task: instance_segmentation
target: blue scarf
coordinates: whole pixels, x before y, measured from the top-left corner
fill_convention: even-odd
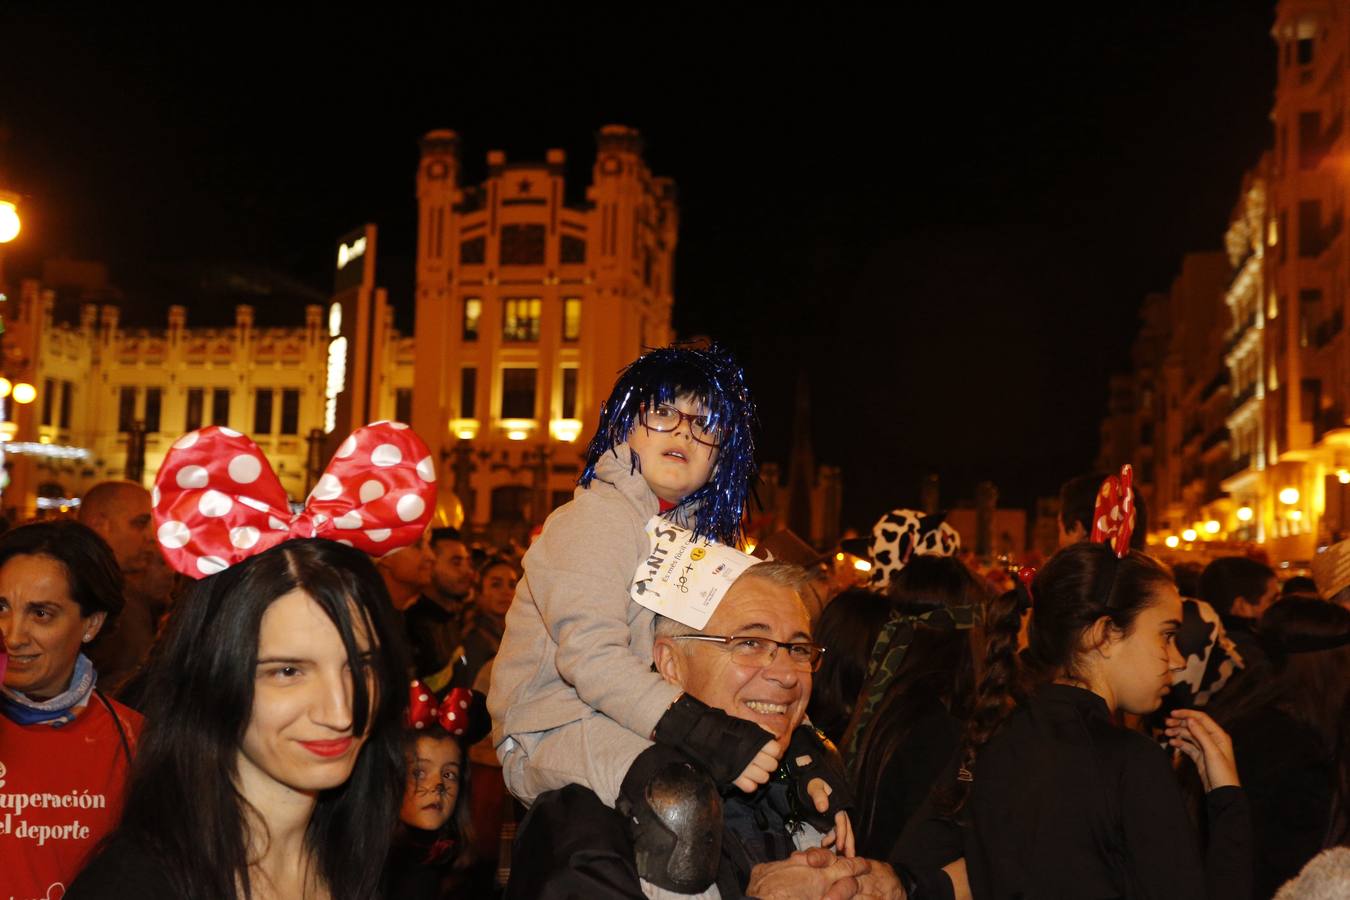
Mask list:
[[[48,700],[40,701],[31,699],[21,692],[0,687],[0,713],[19,725],[44,724],[54,727],[62,727],[75,719],[77,710],[87,704],[95,686],[97,675],[89,658],[82,653],[77,658],[70,685],[66,691]]]

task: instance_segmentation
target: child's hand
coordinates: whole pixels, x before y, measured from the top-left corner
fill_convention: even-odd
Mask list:
[[[778,767],[786,745],[776,740],[770,740],[760,750],[752,761],[733,782],[735,786],[745,793],[752,793],[761,785],[766,784]]]
[[[841,855],[852,858],[856,855],[855,837],[847,811],[841,810],[834,815],[835,826],[822,839],[821,846],[833,849]],[[825,813],[829,806],[829,788],[822,779],[813,779],[807,788],[816,806],[818,812]]]

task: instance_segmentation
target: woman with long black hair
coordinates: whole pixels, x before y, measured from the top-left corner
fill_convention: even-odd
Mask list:
[[[403,793],[407,652],[401,623],[369,553],[385,553],[419,540],[431,513],[436,480],[426,447],[404,424],[383,422],[359,430],[343,442],[300,513],[291,513],[286,493],[254,443],[236,431],[214,426],[183,436],[164,459],[152,497],[157,537],[166,560],[180,573],[202,579],[176,604],[147,680],[147,728],[133,770],[121,824],[65,895],[71,900],[114,898],[197,900],[370,900],[378,895],[380,878]]]
[[[857,828],[863,857],[883,859],[890,853],[906,823],[919,808],[959,745],[962,728],[974,701],[976,647],[981,645],[981,630],[971,626],[983,617],[990,591],[960,561],[952,557],[917,556],[891,579],[889,590],[890,619],[883,634],[888,635],[890,664],[881,666],[863,690],[880,697],[866,727],[855,727],[845,740],[857,794]]]
[[[67,893],[69,898],[368,898],[375,894],[402,794],[405,653],[381,578],[365,554],[329,540],[291,540],[202,581],[176,608],[149,679],[147,720],[120,827]]]

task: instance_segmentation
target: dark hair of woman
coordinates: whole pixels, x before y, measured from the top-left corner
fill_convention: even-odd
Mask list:
[[[240,745],[251,720],[261,621],[272,602],[296,589],[303,590],[324,612],[340,636],[352,672],[370,671],[373,694],[364,678],[352,678],[352,733],[368,736],[347,781],[319,794],[304,838],[318,877],[334,900],[375,897],[405,781],[403,713],[406,702],[407,651],[382,579],[365,553],[326,539],[290,540],[197,583],[174,609],[147,682],[146,724],[135,761],[121,824],[107,842],[133,841],[154,858],[182,898],[209,900],[251,895],[248,834],[259,819],[233,783]],[[363,661],[356,636],[363,629],[373,652]]]
[[[87,526],[73,520],[53,520],[22,525],[0,535],[0,566],[15,556],[43,556],[59,562],[66,572],[71,597],[79,607],[82,616],[87,617],[98,612],[108,613],[105,630],[124,606],[123,578],[112,551],[100,536]]]
[[[1350,793],[1350,611],[1338,605],[1312,598],[1290,597],[1273,604],[1261,618],[1261,641],[1269,656],[1252,667],[1215,697],[1208,710],[1225,729],[1247,716],[1267,708],[1275,708],[1319,735],[1323,751],[1334,766],[1332,822],[1325,847],[1345,843],[1350,834],[1346,806]]]
[[[956,722],[964,722],[972,709],[976,674],[974,663],[984,638],[980,628],[958,629],[915,623],[912,642],[877,708],[870,725],[860,737],[855,786],[860,805],[854,827],[864,840],[870,840],[878,819],[878,802],[883,795],[882,780],[894,772],[895,756],[935,698]],[[950,557],[917,556],[893,578],[889,594],[894,611],[917,616],[943,607],[974,607],[976,622],[990,599],[988,587],[957,559]],[[923,780],[935,780],[949,757],[932,761],[931,775]],[[875,848],[884,855],[909,816],[904,815],[884,847]],[[911,814],[923,798],[917,796]]]
[[[1134,549],[1119,559],[1108,545],[1081,541],[1058,551],[1037,574],[1030,588],[1032,610],[1028,646],[1023,658],[1017,650],[1021,616],[1029,599],[1026,588],[1021,586],[993,600],[986,622],[986,651],[971,715],[966,727],[959,758],[965,773],[974,778],[979,751],[996,735],[1014,709],[1026,701],[1031,686],[1058,678],[1076,678],[1084,633],[1104,616],[1120,632],[1129,632],[1138,614],[1153,602],[1158,591],[1174,582],[1168,570],[1154,559]],[[970,779],[962,775],[944,804],[951,815],[959,812],[969,795]]]
[[[811,722],[837,744],[841,740],[853,712],[858,695],[862,688],[870,653],[891,608],[888,600],[876,592],[862,588],[853,588],[841,592],[822,612],[814,633],[815,640],[827,649],[818,672],[814,676],[808,712]]]

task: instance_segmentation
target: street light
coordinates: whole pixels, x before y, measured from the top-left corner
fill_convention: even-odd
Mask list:
[[[34,386],[25,382],[21,382],[13,385],[12,394],[14,401],[19,404],[24,405],[31,403],[35,400],[37,391]]]
[[[1292,505],[1297,504],[1301,496],[1299,490],[1295,487],[1290,486],[1282,489],[1277,496],[1280,502],[1286,505]]]
[[[12,242],[21,231],[21,223],[17,208],[18,196],[7,192],[0,192],[0,244]]]

